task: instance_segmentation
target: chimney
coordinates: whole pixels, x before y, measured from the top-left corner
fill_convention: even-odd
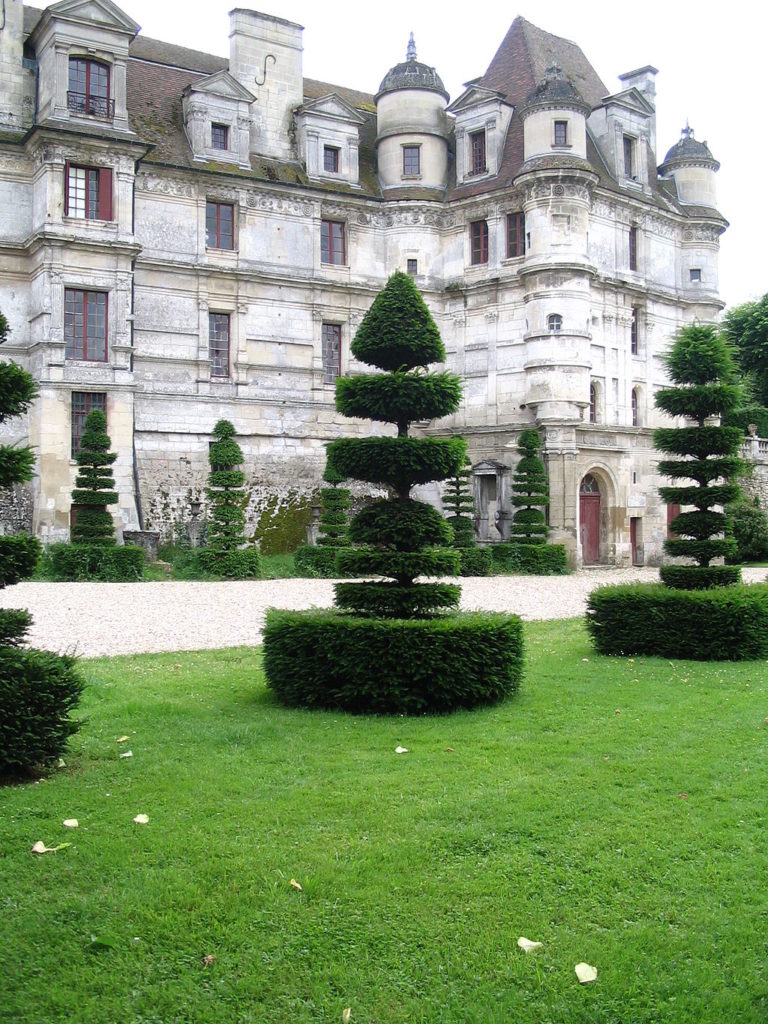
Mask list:
[[[643,96],[653,109],[654,113],[650,117],[650,143],[652,151],[656,154],[656,119],[655,112],[656,108],[655,99],[656,92],[655,77],[658,71],[655,67],[648,65],[618,76],[625,89],[636,88]]]

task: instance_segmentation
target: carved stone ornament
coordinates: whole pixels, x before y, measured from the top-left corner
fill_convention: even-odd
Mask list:
[[[137,190],[148,193],[156,193],[175,197],[193,199],[197,197],[196,186],[189,182],[142,173],[137,176],[136,181]]]
[[[266,193],[249,191],[246,196],[246,206],[250,209],[255,209],[304,217],[312,217],[315,209],[311,203],[304,201],[297,201]]]

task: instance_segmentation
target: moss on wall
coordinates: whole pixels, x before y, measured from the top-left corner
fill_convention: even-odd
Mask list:
[[[257,513],[256,524],[248,540],[258,541],[262,554],[282,554],[292,552],[302,543],[306,543],[307,529],[312,519],[312,494],[289,491],[281,494],[271,494],[261,501]]]

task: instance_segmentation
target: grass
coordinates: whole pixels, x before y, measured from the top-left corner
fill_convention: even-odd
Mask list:
[[[85,660],[87,720],[62,768],[45,781],[0,789],[0,933],[3,1021],[144,1024],[297,1024],[338,1021],[349,1006],[352,1024],[594,1024],[741,1024],[768,1020],[766,858],[768,759],[768,674],[764,663],[711,664],[597,657],[579,622],[527,624],[528,667],[520,692],[505,704],[483,711],[420,719],[358,717],[283,710],[264,688],[258,649]],[[579,987],[573,968],[581,960],[598,967],[597,983]],[[72,846],[40,858],[28,852],[38,839]],[[527,956],[515,945],[522,934],[545,945]],[[81,822],[77,831],[61,827],[69,816]],[[131,821],[138,812],[150,816],[144,827]]]

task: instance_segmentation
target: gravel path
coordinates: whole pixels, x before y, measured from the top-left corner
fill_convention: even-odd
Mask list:
[[[287,579],[283,580],[218,583],[192,582],[100,583],[23,583],[0,591],[0,607],[27,608],[35,618],[29,639],[37,647],[91,656],[198,649],[260,644],[266,607],[303,608],[330,606],[333,602],[332,580]],[[462,608],[514,612],[529,620],[578,617],[584,612],[587,595],[596,585],[657,580],[658,570],[645,569],[587,570],[565,577],[504,576],[462,579]],[[745,583],[766,580],[766,569],[744,569]]]

